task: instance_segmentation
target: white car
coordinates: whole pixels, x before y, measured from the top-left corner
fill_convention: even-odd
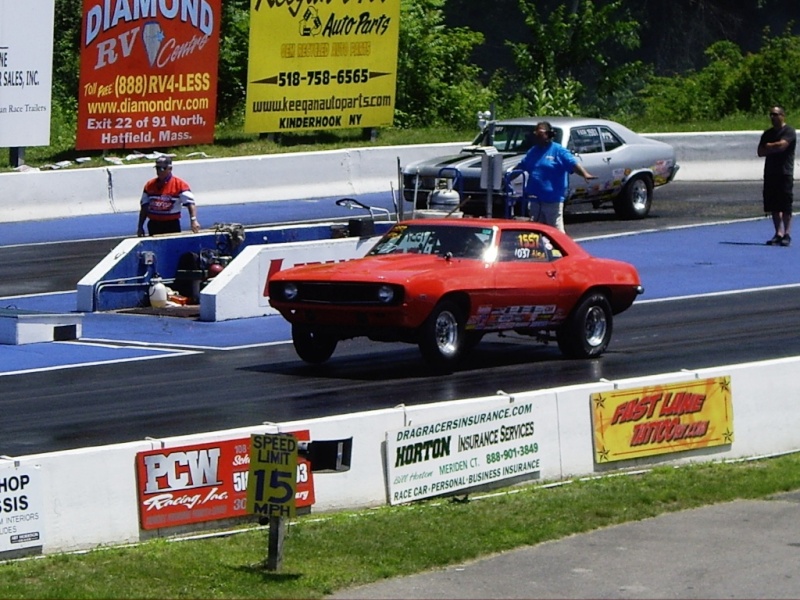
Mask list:
[[[587,182],[573,174],[570,178],[566,208],[580,204],[587,204],[594,208],[612,207],[620,218],[641,219],[648,215],[652,206],[654,188],[672,181],[679,168],[674,148],[668,144],[638,134],[616,122],[600,119],[572,117],[527,117],[489,122],[471,145],[464,147],[459,154],[414,162],[402,168],[403,198],[417,209],[457,207],[466,214],[485,217],[491,201],[492,217],[524,215],[528,205],[518,186],[512,184],[508,172],[515,167],[531,145],[536,124],[544,120],[551,124],[555,133],[554,140],[573,152],[586,170],[598,178]],[[498,189],[487,192],[487,183],[493,182],[491,170],[497,170],[497,159],[492,157],[500,154],[502,164]],[[517,177],[516,182],[521,183],[522,177]]]

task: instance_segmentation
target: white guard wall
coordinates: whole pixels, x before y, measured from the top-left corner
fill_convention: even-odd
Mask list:
[[[138,518],[135,469],[136,452],[228,439],[237,439],[255,434],[308,429],[312,440],[353,438],[353,454],[348,472],[315,473],[316,512],[374,506],[388,503],[385,463],[385,433],[415,424],[424,424],[524,402],[533,403],[537,439],[540,443],[541,481],[594,475],[614,469],[669,463],[732,459],[800,450],[800,411],[794,410],[794,401],[800,394],[800,379],[792,375],[800,366],[800,357],[664,374],[656,376],[530,391],[510,396],[501,392],[494,396],[415,406],[399,406],[382,410],[283,423],[255,424],[251,427],[63,452],[7,458],[27,467],[39,467],[44,478],[43,509],[44,553],[53,553],[142,540]],[[731,445],[597,466],[594,462],[592,442],[591,399],[592,393],[717,377],[730,376],[734,417],[734,440]]]
[[[297,199],[309,199],[386,192],[398,189],[398,164],[405,165],[413,161],[457,152],[469,142],[335,150],[322,152],[278,154],[236,158],[175,160],[175,173],[188,180],[199,194],[198,201],[206,205],[221,205]],[[152,161],[144,160],[137,164],[67,170],[0,173],[0,189],[4,190],[0,203],[0,222],[29,221],[34,214],[40,219],[138,211],[140,194],[145,181],[153,176]],[[647,135],[675,146],[679,166],[677,180],[759,180],[763,171],[763,160],[755,155],[760,132],[654,134]]]
[[[298,199],[308,199],[382,192],[398,188],[398,161],[403,164],[420,159],[458,152],[465,143],[447,143],[266,155],[234,158],[174,160],[174,173],[189,181],[198,194],[198,202],[207,205],[222,205]],[[4,190],[0,203],[0,222],[31,220],[32,214],[41,219],[115,213],[138,212],[141,193],[145,182],[154,176],[153,161],[144,159],[136,164],[69,170],[0,173],[0,189]]]

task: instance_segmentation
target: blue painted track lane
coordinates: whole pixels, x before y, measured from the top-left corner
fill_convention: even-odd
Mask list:
[[[638,302],[659,301],[671,298],[748,290],[778,286],[800,285],[800,269],[798,265],[798,247],[769,247],[764,243],[772,230],[769,219],[761,219],[578,240],[593,255],[624,260],[633,263],[640,272],[645,292]],[[211,349],[221,350],[286,342],[290,339],[290,327],[280,316],[274,316],[210,323],[184,318],[107,313],[88,313],[84,315],[81,342],[56,342],[15,346],[0,344],[0,375],[42,369],[173,356],[184,351]],[[0,299],[0,306],[63,313],[76,311],[76,291]],[[14,224],[22,231],[34,224]]]

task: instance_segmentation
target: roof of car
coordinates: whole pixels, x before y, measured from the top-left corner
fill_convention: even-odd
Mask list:
[[[587,117],[541,116],[531,116],[527,117],[522,117],[496,120],[496,124],[501,125],[524,125],[535,126],[538,122],[547,121],[554,127],[561,128],[568,127],[581,126],[602,125],[607,126],[619,133],[627,135],[638,136],[637,134],[623,125],[617,122],[604,119]]]

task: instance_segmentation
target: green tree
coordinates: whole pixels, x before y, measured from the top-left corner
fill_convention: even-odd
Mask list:
[[[219,122],[234,118],[243,121],[246,92],[249,44],[249,32],[250,0],[224,0],[222,4],[222,14],[220,30],[220,42],[218,68],[217,117]]]
[[[800,83],[797,77],[797,66],[800,62],[800,36],[791,35],[791,23],[780,37],[771,37],[767,29],[763,31],[762,48],[758,52],[744,55],[736,44],[726,41],[715,42],[704,52],[709,62],[702,69],[671,77],[653,77],[642,92],[646,118],[655,122],[714,120],[734,115],[764,113],[771,105],[780,104],[789,110],[799,107]]]
[[[517,69],[516,80],[517,87],[528,100],[530,113],[535,114],[574,114],[580,106],[585,107],[602,92],[606,95],[610,90],[601,86],[602,82],[612,80],[618,85],[626,82],[619,77],[614,76],[619,67],[608,59],[620,48],[630,50],[638,47],[640,41],[638,35],[639,24],[630,17],[621,0],[601,4],[592,0],[574,0],[569,8],[561,2],[543,19],[537,0],[520,0],[519,5],[530,34],[530,39],[523,42],[509,42]]]
[[[443,6],[446,0],[402,0],[399,42],[395,122],[399,126],[437,125],[474,126],[476,111],[487,109],[493,100],[490,90],[480,83],[480,69],[468,59],[474,48],[483,42],[483,35],[466,28],[447,28],[444,24]]]

